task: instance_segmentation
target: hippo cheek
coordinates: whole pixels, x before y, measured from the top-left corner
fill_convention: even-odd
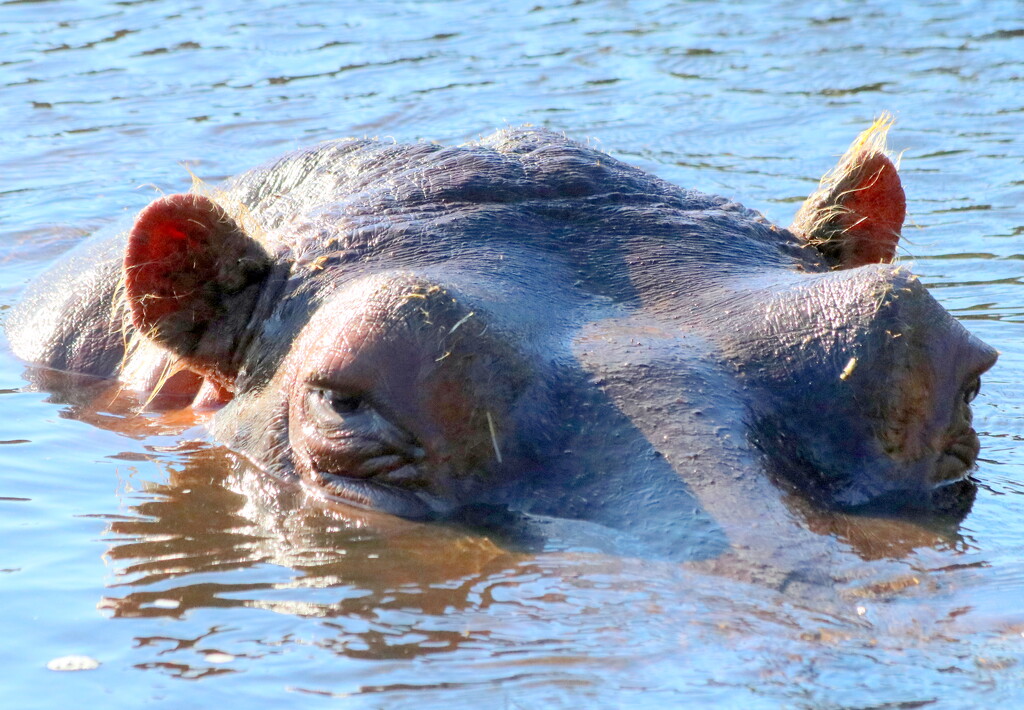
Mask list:
[[[375,276],[347,287],[318,310],[304,329],[285,365],[288,396],[288,434],[296,472],[312,489],[328,499],[412,517],[445,514],[465,502],[484,500],[497,481],[508,478],[506,471],[516,466],[514,404],[531,383],[522,355],[500,338],[479,309],[471,309],[448,289],[407,276]]]

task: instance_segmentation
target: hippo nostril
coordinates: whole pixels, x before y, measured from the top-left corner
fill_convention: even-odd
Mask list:
[[[960,395],[965,404],[970,405],[978,396],[981,386],[981,376],[995,365],[999,352],[967,333],[967,340],[964,347],[959,351],[959,358]]]
[[[975,377],[966,384],[963,390],[963,395],[964,401],[968,404],[972,403],[980,392],[981,382],[979,377]]]

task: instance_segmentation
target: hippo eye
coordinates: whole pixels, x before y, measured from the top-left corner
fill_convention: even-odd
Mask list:
[[[976,377],[964,388],[964,401],[969,404],[972,403],[979,393],[981,384],[980,379]]]
[[[416,441],[404,430],[378,409],[371,400],[364,395],[325,387],[311,386],[307,390],[305,408],[308,417],[323,441],[332,441],[337,445],[343,445],[354,450],[362,450],[357,442],[374,442],[372,447],[385,447],[393,453],[406,452]]]
[[[307,406],[314,419],[330,426],[339,426],[345,419],[361,413],[365,413],[368,408],[364,398],[359,394],[346,393],[324,388],[310,388],[307,392]]]
[[[364,404],[363,398],[358,395],[346,395],[336,392],[324,392],[324,399],[336,413],[343,415],[356,413]]]
[[[314,471],[334,474],[351,478],[366,478],[396,470],[421,460],[426,454],[411,434],[391,420],[375,406],[371,398],[361,394],[314,385],[308,385],[304,397],[304,420],[309,426],[302,427],[300,436],[292,442],[307,452]]]

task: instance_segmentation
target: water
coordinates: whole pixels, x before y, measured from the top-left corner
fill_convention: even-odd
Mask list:
[[[372,516],[346,518],[291,505],[290,495],[242,472],[196,428],[58,403],[25,383],[22,364],[0,352],[0,536],[0,695],[6,707],[322,707],[387,708],[489,707],[954,707],[1017,704],[1024,700],[1024,460],[1022,434],[1024,223],[1024,5],[1011,2],[669,2],[637,1],[423,2],[75,1],[0,2],[0,308],[7,309],[27,280],[73,244],[144,206],[156,192],[187,190],[190,170],[212,182],[295,147],[346,134],[461,142],[507,124],[533,123],[565,131],[674,182],[735,197],[784,224],[852,137],[883,110],[893,111],[910,216],[901,253],[949,310],[1003,354],[975,405],[982,443],[981,492],[971,514],[952,538],[903,525],[835,532],[865,559],[863,578],[832,600],[816,601],[656,562],[567,550],[528,555],[472,535]],[[46,663],[76,653],[100,662],[96,670],[54,672]]]

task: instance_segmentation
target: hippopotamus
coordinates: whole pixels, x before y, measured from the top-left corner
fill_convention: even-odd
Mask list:
[[[898,170],[885,149],[886,119],[860,135],[786,229],[727,198],[683,189],[563,135],[535,128],[509,128],[464,146],[344,138],[299,150],[212,187],[198,182],[189,193],[160,196],[140,212],[126,232],[87,244],[35,282],[6,324],[14,352],[38,367],[119,382],[153,408],[189,407],[205,414],[213,437],[268,476],[300,483],[321,505],[372,509],[407,518],[435,520],[482,508],[629,530],[682,558],[710,557],[731,546],[759,545],[785,527],[800,528],[799,511],[967,511],[975,488],[969,475],[980,448],[969,406],[997,353],[964,329],[895,258],[906,208]]]

